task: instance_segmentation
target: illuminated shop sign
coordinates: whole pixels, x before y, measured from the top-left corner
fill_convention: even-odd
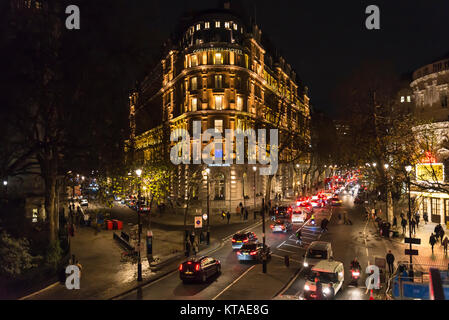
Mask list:
[[[416,167],[416,177],[417,181],[428,182],[443,182],[444,180],[444,165],[441,163],[432,163],[430,164],[427,163],[423,164],[417,164]]]

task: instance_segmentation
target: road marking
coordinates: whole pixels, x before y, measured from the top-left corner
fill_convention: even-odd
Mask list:
[[[57,282],[51,285],[47,286],[48,287],[42,289],[38,291],[23,297],[22,297],[17,300],[24,300],[36,295],[37,295],[54,287],[59,284],[61,283]]]
[[[215,300],[226,291],[237,282],[250,271],[256,267],[256,265],[254,265],[249,268],[241,275],[229,285],[224,289],[217,295],[213,298],[211,299],[214,300]]]
[[[286,241],[282,242],[279,246],[276,247],[278,248],[282,246],[284,244],[285,244]]]

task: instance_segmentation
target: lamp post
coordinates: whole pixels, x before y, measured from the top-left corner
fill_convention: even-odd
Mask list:
[[[141,189],[141,181],[140,176],[141,178],[142,170],[138,168],[135,172],[138,177],[139,181],[138,182],[138,199],[137,204],[138,224],[138,274],[137,281],[142,281],[142,273],[141,254],[141,233],[142,229],[141,224],[140,207]]]
[[[254,188],[253,186],[254,190],[254,212],[256,209],[256,175],[257,167],[255,166],[253,166],[254,178]]]
[[[411,185],[410,178],[410,173],[412,170],[412,166],[407,166],[405,167],[407,174],[408,192],[408,196],[409,214],[409,237],[410,239],[412,238],[411,225],[411,198],[410,183]],[[412,256],[411,252],[412,248],[412,244],[410,240],[410,245],[409,247],[410,251],[410,266],[412,269]]]
[[[209,180],[210,168],[206,168],[207,182],[207,218],[208,216],[207,223],[207,231],[206,242],[208,246],[210,243],[210,228],[209,230],[210,222],[210,214],[209,216],[210,208],[210,204],[209,185]]]
[[[262,226],[263,244],[263,248],[262,265],[263,269],[262,271],[263,273],[267,273],[267,257],[266,246],[265,227],[265,210],[266,208],[264,200],[265,200],[263,196],[262,199]]]
[[[389,167],[389,165],[388,164],[384,164],[384,166],[386,174],[386,208],[385,215],[386,213],[387,223],[389,219],[388,218],[388,193],[389,189],[388,191],[389,183],[388,185],[389,180],[388,179],[388,175],[387,171]]]

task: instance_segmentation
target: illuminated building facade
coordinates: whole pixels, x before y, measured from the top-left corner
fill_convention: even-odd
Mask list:
[[[176,40],[167,42],[165,56],[141,84],[141,89],[130,96],[130,110],[131,142],[134,146],[136,160],[142,162],[155,162],[169,159],[170,147],[170,132],[181,129],[188,130],[192,136],[192,121],[201,121],[202,132],[213,127],[223,133],[227,129],[257,129],[267,127],[282,127],[298,134],[309,142],[310,136],[308,127],[310,116],[307,88],[296,82],[296,74],[283,58],[266,49],[261,30],[255,25],[247,26],[243,20],[226,8],[201,12],[191,17],[181,27]],[[254,202],[254,186],[260,203],[260,196],[265,193],[266,177],[254,174],[253,165],[210,166],[210,199],[216,201],[216,206],[234,211],[235,203],[241,202],[251,207]],[[286,165],[281,164],[273,181],[272,194],[279,193],[285,195],[298,185],[297,165],[300,161]],[[171,182],[172,199],[187,197],[187,186],[192,165],[178,165]],[[203,200],[206,194],[206,184],[193,191],[193,197]],[[294,157],[295,149],[279,154],[281,162]],[[223,154],[224,159],[236,156]],[[301,163],[307,162],[306,155]]]

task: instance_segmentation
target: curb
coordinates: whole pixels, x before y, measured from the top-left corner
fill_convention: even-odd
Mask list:
[[[139,284],[134,287],[112,297],[105,300],[113,300],[125,295],[137,289],[152,283],[178,270],[175,268],[166,271],[155,277]],[[223,246],[225,241],[229,239],[232,235],[224,238],[220,240],[212,247],[207,250],[205,249],[203,253],[199,252],[198,254],[199,256],[211,253],[212,252]],[[257,226],[257,225],[263,223],[259,221],[251,225],[246,227],[240,231],[248,229]]]

